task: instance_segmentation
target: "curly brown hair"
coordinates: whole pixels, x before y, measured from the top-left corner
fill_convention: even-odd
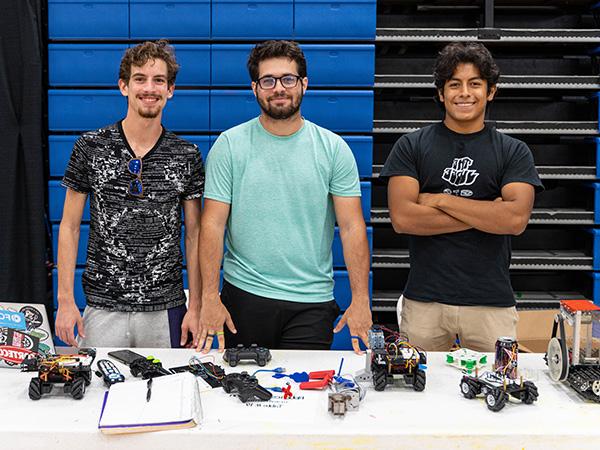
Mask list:
[[[299,45],[295,41],[279,40],[270,40],[258,44],[254,47],[250,54],[247,62],[247,66],[251,80],[256,81],[259,76],[259,71],[258,67],[260,62],[267,59],[284,57],[296,62],[298,69],[298,75],[303,78],[307,76],[307,68],[305,56]]]
[[[492,87],[497,84],[500,75],[500,71],[490,52],[483,44],[474,42],[454,42],[445,46],[439,54],[434,66],[434,82],[437,89],[442,90],[446,82],[451,79],[458,65],[462,63],[472,63],[479,70],[481,78],[487,81],[488,93]]]
[[[119,73],[119,78],[128,83],[131,75],[131,66],[141,67],[150,60],[161,59],[167,64],[167,79],[169,87],[174,84],[179,70],[179,66],[176,61],[174,49],[167,40],[162,39],[155,42],[149,41],[144,42],[126,50],[120,64]]]

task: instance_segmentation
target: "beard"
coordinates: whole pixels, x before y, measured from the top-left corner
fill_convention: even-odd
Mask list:
[[[164,105],[159,104],[151,106],[146,106],[142,104],[137,104],[137,112],[140,117],[148,119],[153,119],[159,116]]]
[[[303,98],[303,93],[301,90],[295,102],[293,96],[285,95],[275,95],[264,98],[257,97],[258,103],[261,109],[266,115],[275,120],[287,120],[298,112]],[[291,100],[289,106],[283,107],[276,107],[271,105],[270,100],[282,99],[287,98]]]
[[[143,118],[152,119],[156,118],[160,114],[161,110],[160,108],[150,109],[139,108],[138,111],[139,116]]]

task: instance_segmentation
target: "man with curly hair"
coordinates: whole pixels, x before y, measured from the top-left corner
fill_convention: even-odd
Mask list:
[[[200,279],[198,253],[199,227],[204,174],[202,160],[196,146],[179,138],[161,125],[162,112],[168,100],[173,96],[178,67],[172,46],[163,40],[156,42],[145,42],[127,50],[121,62],[118,83],[121,93],[128,101],[126,117],[115,124],[83,134],[75,144],[63,181],[67,190],[59,235],[58,256],[58,310],[56,320],[56,335],[67,344],[78,345],[73,332],[76,325],[81,346],[124,347],[178,347],[187,343],[189,331],[196,339],[200,301]],[[87,304],[82,318],[74,299],[74,274],[81,218],[88,196],[90,200],[90,230],[83,284]],[[182,275],[181,232],[181,207],[184,211],[186,252],[189,286],[189,308],[186,312]]]
[[[489,51],[480,43],[451,43],[441,51],[435,63],[434,76],[438,99],[445,111],[443,121],[403,136],[395,143],[381,174],[388,179],[388,200],[391,221],[395,232],[409,234],[410,272],[403,294],[398,303],[398,318],[401,330],[407,334],[412,344],[434,351],[448,351],[458,334],[462,346],[481,351],[492,351],[498,336],[516,336],[517,313],[509,275],[511,251],[511,235],[519,235],[525,230],[534,202],[535,192],[543,188],[536,170],[531,152],[525,143],[501,133],[484,122],[486,107],[495,97],[500,72]]]

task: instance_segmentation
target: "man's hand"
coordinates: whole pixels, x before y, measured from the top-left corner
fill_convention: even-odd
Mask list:
[[[181,327],[181,339],[180,346],[187,348],[197,347],[199,338],[199,316],[198,312],[196,308],[190,308],[186,313],[183,319]],[[192,335],[192,341],[188,342],[188,336],[190,332]]]
[[[351,336],[353,349],[356,354],[362,354],[361,350],[360,350],[358,338],[362,340],[366,347],[369,348],[368,337],[368,331],[372,325],[372,317],[368,299],[364,300],[357,300],[353,299],[351,304],[342,316],[338,324],[333,331],[336,333],[342,330],[347,323]]]
[[[206,354],[211,348],[215,336],[218,338],[219,352],[223,352],[225,343],[224,339],[223,330],[224,323],[234,335],[237,331],[229,313],[226,308],[222,303],[219,296],[215,298],[203,298],[202,301],[199,324],[200,331],[199,336],[199,341],[197,345],[197,351],[201,351]]]
[[[56,335],[65,343],[76,347],[78,346],[74,333],[74,327],[77,326],[79,336],[85,338],[83,319],[73,299],[73,302],[59,302],[59,306],[56,317],[55,328]]]
[[[417,203],[421,205],[430,207],[435,208],[437,208],[438,202],[441,196],[446,195],[448,194],[445,194],[420,193],[418,197]]]

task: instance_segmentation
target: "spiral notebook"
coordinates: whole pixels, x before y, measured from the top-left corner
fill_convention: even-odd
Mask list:
[[[154,378],[151,387],[151,395],[148,401],[148,380],[130,381],[115,384],[106,392],[99,421],[98,427],[103,433],[112,434],[134,433],[194,427],[201,422],[202,412],[199,390],[196,379],[191,373],[181,373],[172,375]]]

